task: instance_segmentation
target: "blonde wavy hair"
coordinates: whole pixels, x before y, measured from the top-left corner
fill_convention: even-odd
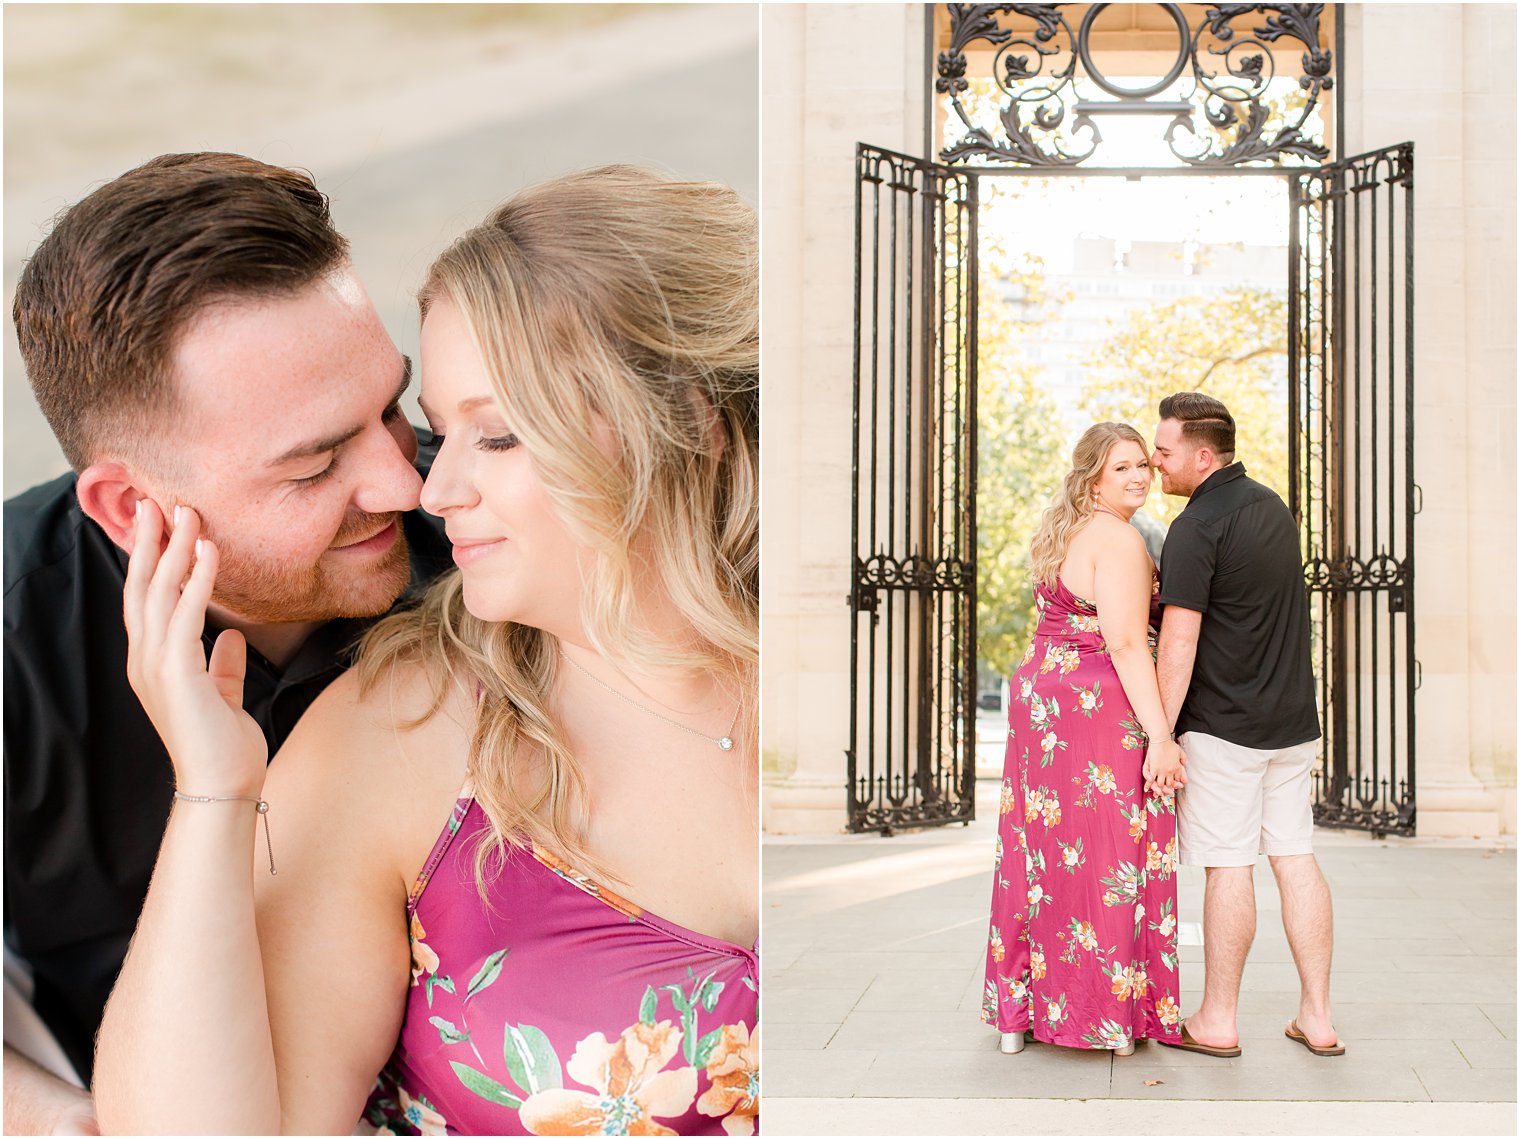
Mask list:
[[[1072,539],[1094,516],[1093,489],[1100,478],[1112,447],[1122,441],[1134,442],[1146,453],[1146,442],[1136,429],[1125,423],[1103,422],[1093,425],[1084,432],[1073,449],[1072,465],[1043,514],[1030,548],[1030,577],[1032,582],[1053,588]]]
[[[739,694],[741,739],[755,737],[758,648],[758,258],[756,215],[732,189],[717,183],[679,181],[639,167],[608,166],[563,177],[520,192],[457,241],[434,262],[418,298],[422,316],[444,299],[462,315],[507,420],[527,451],[556,511],[593,556],[581,597],[581,617],[593,648],[617,664],[702,670]],[[433,705],[407,728],[435,715],[453,685],[477,696],[467,775],[492,830],[475,855],[477,884],[484,894],[488,856],[535,843],[587,873],[611,875],[585,848],[588,802],[584,775],[549,711],[548,700],[561,659],[557,638],[531,626],[478,620],[464,607],[460,573],[454,569],[429,588],[415,608],[380,621],[363,640],[357,668],[365,692],[397,664],[421,665],[433,683]],[[634,590],[636,572],[659,580],[690,631],[681,644],[657,643],[640,622]],[[603,424],[616,441],[617,459],[610,463],[591,431]]]

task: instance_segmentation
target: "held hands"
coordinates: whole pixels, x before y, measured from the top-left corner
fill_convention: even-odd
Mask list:
[[[1180,746],[1174,740],[1163,739],[1151,742],[1147,749],[1143,770],[1146,791],[1159,795],[1170,794],[1188,781],[1184,770],[1185,758]]]
[[[128,679],[171,755],[179,789],[193,795],[258,797],[265,778],[268,750],[262,731],[242,707],[247,645],[239,631],[223,631],[217,639],[208,666],[201,640],[218,562],[218,550],[210,540],[199,540],[200,518],[190,507],[175,507],[176,523],[166,545],[162,539],[164,518],[156,504],[146,499],[139,501],[124,593],[124,616],[129,639]]]

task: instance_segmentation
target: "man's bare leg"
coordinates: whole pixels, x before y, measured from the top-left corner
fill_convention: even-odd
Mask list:
[[[1301,996],[1297,1024],[1311,1043],[1324,1048],[1336,1044],[1337,1037],[1331,1021],[1329,986],[1333,940],[1333,919],[1331,898],[1328,886],[1313,854],[1269,856],[1280,894],[1284,928],[1301,982]]]
[[[1199,1043],[1227,1047],[1239,1044],[1236,1017],[1240,985],[1245,962],[1257,928],[1252,866],[1207,867],[1204,909],[1204,953],[1205,971],[1203,1000],[1198,1010],[1185,1019],[1188,1031]]]

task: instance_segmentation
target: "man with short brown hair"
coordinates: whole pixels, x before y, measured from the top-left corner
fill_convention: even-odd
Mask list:
[[[137,503],[150,498],[169,519],[180,503],[194,508],[222,554],[208,619],[206,645],[223,629],[240,629],[249,647],[243,700],[275,751],[309,704],[346,666],[353,640],[408,588],[450,564],[441,530],[417,511],[421,482],[416,435],[398,405],[411,376],[348,261],[346,241],[333,228],[326,199],[307,176],[237,155],[202,153],[159,157],[102,186],[63,214],[23,268],[13,312],[28,379],[75,472],[5,502],[5,927],[8,978],[22,965],[17,994],[25,997],[85,1085],[90,1079],[94,1033],[136,923],[173,798],[173,766],[126,678],[121,596]],[[88,1098],[15,1058],[7,1015],[6,1130],[40,1130],[88,1119]]]
[[[1331,896],[1312,852],[1311,782],[1320,731],[1311,663],[1309,618],[1296,522],[1278,494],[1248,477],[1243,464],[1235,461],[1236,423],[1223,402],[1198,392],[1182,392],[1161,400],[1152,464],[1161,471],[1162,492],[1190,499],[1168,532],[1161,560],[1160,602],[1165,606],[1156,667],[1163,701],[1186,757],[1188,782],[1177,794],[1180,862],[1207,867],[1204,913],[1205,971],[1203,1002],[1184,1024],[1180,1048],[1217,1056],[1240,1056],[1236,1014],[1241,977],[1255,930],[1254,867],[1258,854],[1267,854],[1281,893],[1284,927],[1301,980],[1300,1011],[1286,1033],[1318,1056],[1343,1053],[1331,1023],[1329,997],[1332,926]]]

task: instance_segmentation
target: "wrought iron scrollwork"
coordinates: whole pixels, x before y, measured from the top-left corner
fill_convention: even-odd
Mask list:
[[[1179,4],[1160,4],[1177,25],[1179,42],[1175,60],[1159,80],[1138,88],[1121,87],[1097,68],[1091,48],[1092,25],[1106,4],[1091,4],[1074,32],[1063,10],[1071,5],[949,4],[950,48],[938,55],[935,90],[946,97],[966,132],[940,152],[946,162],[977,160],[1035,167],[1076,166],[1093,157],[1103,140],[1093,116],[1109,113],[1163,113],[1171,116],[1162,138],[1172,156],[1188,165],[1202,167],[1323,163],[1330,151],[1306,129],[1323,93],[1333,89],[1333,53],[1319,45],[1322,4],[1286,5],[1235,4],[1210,7],[1197,27],[1190,28]],[[999,93],[998,134],[989,124],[976,122],[965,98],[969,90],[967,48],[980,40],[995,48],[991,78]],[[1292,40],[1303,46],[1298,86],[1306,94],[1296,114],[1273,107],[1267,97],[1277,69],[1271,44]],[[1186,71],[1192,81],[1182,98],[1160,99]],[[1005,28],[1001,18],[1013,16],[1033,23],[1033,30]],[[1087,98],[1090,88],[1110,98]],[[1061,132],[1070,115],[1071,128]]]

